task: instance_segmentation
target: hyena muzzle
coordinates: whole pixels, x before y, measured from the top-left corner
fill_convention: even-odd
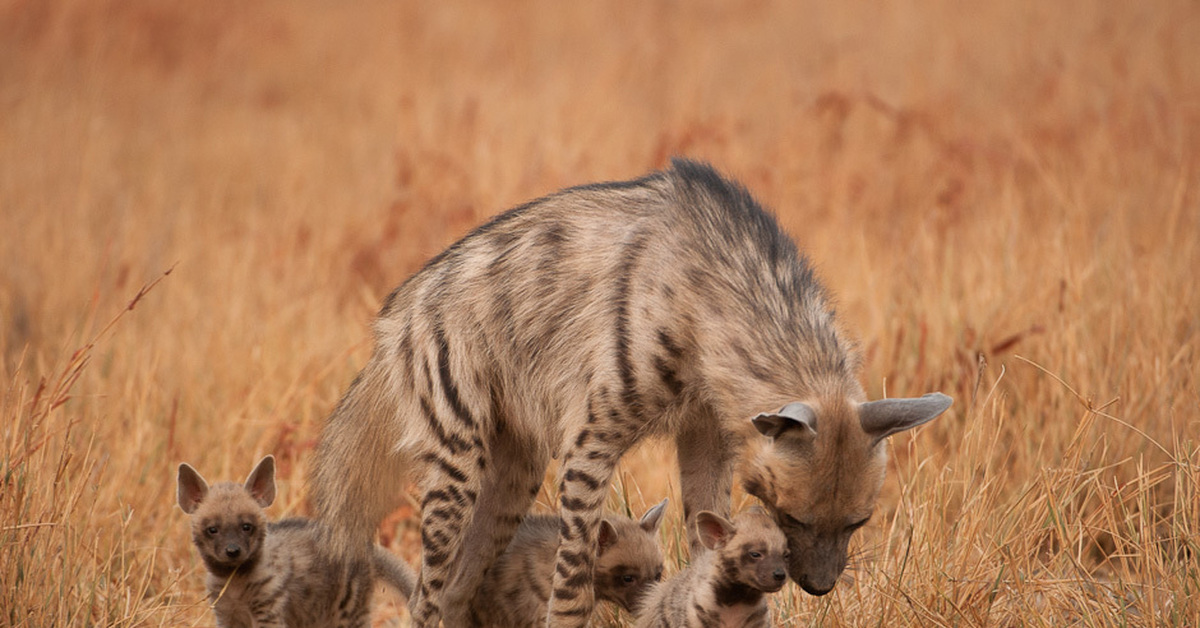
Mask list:
[[[416,482],[422,508],[422,552],[418,586],[409,606],[417,626],[458,625],[484,571],[505,547],[538,491],[550,458],[561,458],[560,511],[563,521],[549,615],[554,625],[582,625],[590,615],[597,531],[613,469],[624,452],[649,435],[667,436],[677,447],[685,517],[695,547],[694,514],[706,509],[727,515],[733,473],[740,460],[745,485],[776,517],[793,547],[789,575],[814,595],[828,592],[842,570],[849,536],[870,514],[884,474],[885,436],[932,420],[950,404],[944,395],[867,402],[855,375],[860,361],[852,343],[836,324],[828,295],[791,239],[745,189],[703,164],[677,159],[670,168],[635,180],[573,187],[502,213],[435,257],[388,296],[376,321],[374,352],[326,423],[313,466],[314,505],[346,552],[364,551],[381,520],[396,506],[407,478]]]

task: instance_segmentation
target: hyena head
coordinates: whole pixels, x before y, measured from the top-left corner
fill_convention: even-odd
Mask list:
[[[668,502],[664,500],[650,509],[637,521],[623,517],[607,517],[601,521],[598,536],[598,554],[594,584],[596,599],[615,602],[627,611],[634,611],[644,594],[657,582],[661,580],[664,563],[658,539],[658,531]]]
[[[768,594],[782,589],[787,577],[786,562],[790,554],[788,540],[770,515],[758,508],[752,508],[730,521],[710,511],[702,511],[697,514],[696,523],[700,541],[704,547],[717,552],[721,582],[716,582],[718,599],[727,593],[734,602],[746,588]]]
[[[266,535],[267,521],[264,509],[273,502],[275,495],[275,466],[273,456],[266,456],[253,470],[243,485],[230,482],[219,483],[209,487],[201,475],[187,463],[180,464],[178,474],[177,500],[182,510],[191,516],[193,541],[210,572],[219,576],[226,577],[239,567],[257,560]]]
[[[847,549],[851,535],[870,519],[886,470],[886,449],[883,441],[889,435],[916,427],[937,417],[952,404],[952,399],[937,392],[919,398],[883,400],[859,403],[844,398],[828,398],[818,402],[788,404],[776,411],[755,416],[752,423],[766,439],[743,473],[745,491],[761,499],[786,535],[791,554],[788,563],[788,575],[811,595],[823,595],[832,590],[847,562]]]

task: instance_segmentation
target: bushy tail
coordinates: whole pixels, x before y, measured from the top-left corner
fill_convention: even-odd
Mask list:
[[[409,565],[386,549],[378,545],[373,545],[372,561],[377,579],[382,581],[397,590],[406,600],[410,599],[416,585],[416,573]]]
[[[386,384],[383,365],[373,357],[350,387],[326,422],[316,451],[310,479],[311,495],[316,517],[329,533],[328,546],[342,556],[365,555],[373,546],[378,525],[399,502],[403,467],[395,451],[397,408],[394,392]]]

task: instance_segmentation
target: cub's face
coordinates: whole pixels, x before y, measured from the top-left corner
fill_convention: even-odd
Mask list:
[[[229,572],[258,556],[266,534],[267,521],[261,507],[242,491],[240,486],[233,485],[230,494],[225,494],[221,486],[214,487],[205,501],[192,517],[192,533],[193,541],[206,564],[215,574]]]

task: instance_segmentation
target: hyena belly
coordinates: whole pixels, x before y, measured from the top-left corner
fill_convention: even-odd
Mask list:
[[[560,515],[568,524],[561,535],[550,602],[551,623],[582,626],[592,611],[597,530],[612,469],[626,449],[652,433],[670,436],[677,445],[687,521],[702,508],[727,513],[734,461],[740,456],[764,468],[783,456],[788,465],[814,447],[785,445],[781,429],[769,436],[749,417],[794,401],[807,401],[829,422],[847,421],[863,397],[854,377],[856,358],[834,325],[823,291],[793,244],[745,190],[703,165],[677,160],[671,169],[633,181],[571,188],[501,214],[437,256],[389,296],[375,325],[375,352],[328,420],[317,454],[313,480],[315,506],[346,551],[363,551],[381,520],[396,505],[406,477],[416,481],[422,505],[422,556],[418,587],[409,604],[416,625],[458,625],[485,569],[504,549],[539,488],[550,457],[562,458]],[[856,492],[854,507],[873,501],[880,449],[870,442],[859,456],[874,465],[864,469],[845,456],[846,475],[867,478],[832,484]],[[790,488],[803,480],[790,479],[768,506],[792,514]],[[772,486],[765,471],[760,486]]]

